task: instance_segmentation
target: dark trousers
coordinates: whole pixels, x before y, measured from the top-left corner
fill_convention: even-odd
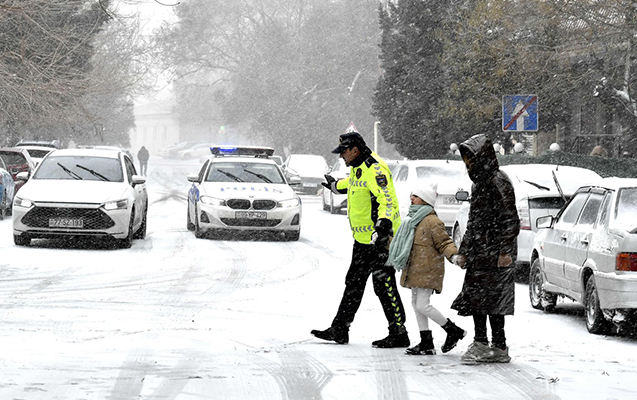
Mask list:
[[[145,176],[147,171],[147,161],[140,161],[140,174]]]
[[[387,259],[387,251],[378,249],[373,245],[367,245],[354,242],[351,264],[346,276],[344,293],[336,315],[332,323],[332,327],[349,327],[353,321],[356,313],[360,306],[368,278],[371,274],[374,291],[380,302],[387,320],[390,332],[401,330],[404,326],[406,316],[399,293],[395,277],[395,269],[384,265]]]
[[[473,315],[475,334],[474,340],[484,343],[488,343],[487,332],[487,316],[491,327],[492,339],[493,345],[502,349],[506,348],[505,325],[505,315]]]

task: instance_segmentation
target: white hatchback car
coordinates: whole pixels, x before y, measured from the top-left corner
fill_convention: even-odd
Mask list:
[[[336,214],[340,213],[342,209],[347,209],[347,193],[341,194],[340,193],[334,194],[331,190],[323,189],[322,194],[322,200],[323,210],[328,210],[332,214]],[[329,174],[336,180],[343,179],[347,179],[349,176],[351,168],[346,166],[343,159],[339,158],[332,168]]]
[[[519,164],[501,166],[500,170],[506,174],[510,179],[514,189],[518,214],[520,218],[520,232],[517,239],[517,254],[513,256],[517,269],[516,273],[518,280],[527,281],[529,272],[531,251],[537,228],[533,223],[538,217],[549,215],[556,215],[570,197],[580,186],[601,181],[603,179],[596,172],[583,168],[545,164]],[[463,202],[456,216],[456,220],[453,227],[452,236],[457,246],[459,246],[466,230],[469,208],[469,202]]]
[[[38,166],[30,179],[27,172],[18,173],[18,179],[28,180],[16,195],[13,204],[13,231],[15,245],[27,246],[33,238],[84,237],[105,237],[117,239],[122,247],[130,247],[134,238],[143,239],[146,234],[148,199],[144,177],[137,175],[132,160],[122,151],[87,149],[67,149],[51,152]]]
[[[204,238],[207,233],[251,232],[264,233],[280,233],[288,240],[298,240],[300,235],[302,207],[300,199],[289,184],[280,168],[274,160],[268,158],[273,152],[273,148],[247,147],[215,147],[211,149],[213,155],[204,162],[198,174],[187,175],[187,179],[193,183],[188,194],[187,228],[194,231],[197,238]]]
[[[608,178],[598,185],[581,187],[556,217],[548,216],[537,219],[538,231],[533,246],[529,291],[531,305],[535,308],[550,311],[555,307],[558,296],[564,296],[584,305],[587,330],[592,333],[607,333],[615,326],[634,331],[634,325],[637,321],[637,179]]]

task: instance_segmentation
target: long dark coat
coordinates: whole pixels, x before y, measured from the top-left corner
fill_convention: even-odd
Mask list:
[[[476,135],[461,144],[459,148],[465,162],[469,161],[468,168],[470,178],[473,182],[467,226],[459,251],[466,259],[466,272],[462,290],[450,308],[457,310],[459,315],[512,315],[514,311],[514,266],[498,267],[499,255],[514,254],[520,222],[517,212],[513,187],[510,181],[499,169],[498,162],[491,141],[483,135]]]

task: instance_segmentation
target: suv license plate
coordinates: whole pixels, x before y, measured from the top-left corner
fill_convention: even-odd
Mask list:
[[[83,219],[58,218],[49,218],[49,227],[54,228],[83,228]]]
[[[236,211],[235,214],[235,218],[240,219],[265,219],[267,218],[267,214],[266,212],[254,211]]]
[[[450,205],[456,205],[460,204],[460,201],[456,200],[455,197],[451,196],[444,196],[443,199],[443,204]]]

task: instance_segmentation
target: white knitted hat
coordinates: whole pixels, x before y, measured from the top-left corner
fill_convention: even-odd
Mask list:
[[[436,193],[437,184],[434,185],[430,184],[425,184],[421,186],[412,190],[411,194],[417,196],[433,207],[435,205]]]

